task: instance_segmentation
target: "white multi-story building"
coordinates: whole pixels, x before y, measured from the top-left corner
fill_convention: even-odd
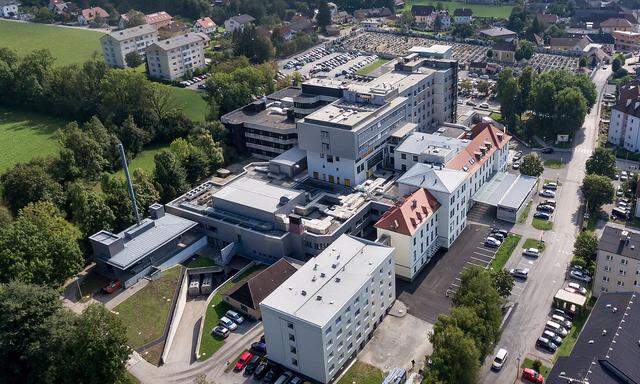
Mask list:
[[[225,32],[230,33],[234,32],[236,30],[243,30],[245,25],[247,25],[255,21],[255,18],[247,14],[241,14],[236,16],[231,17],[224,22]]]
[[[592,295],[597,297],[603,292],[623,292],[640,291],[640,232],[608,225],[604,229],[598,244],[597,260],[596,265],[595,276],[593,280],[593,286]]]
[[[159,41],[149,46],[146,51],[149,70],[149,76],[156,78],[160,78],[168,80],[174,80],[183,77],[191,71],[197,68],[201,68],[205,66],[205,60],[204,51],[210,39],[206,34],[192,32],[186,34]]]
[[[19,10],[20,2],[16,0],[0,0],[0,17],[9,18],[15,17],[19,15]]]
[[[470,140],[466,139],[454,138],[436,134],[430,134],[419,132],[414,132],[405,139],[399,146],[395,148],[393,153],[394,159],[394,169],[405,172],[417,163],[424,163],[438,165],[444,165],[450,161],[469,145]]]
[[[108,33],[102,36],[100,40],[103,52],[104,59],[107,64],[112,67],[124,68],[128,66],[124,57],[131,52],[137,52],[143,56],[147,47],[158,41],[158,33],[156,28],[148,24],[138,26]]]
[[[378,241],[390,245],[396,249],[395,264],[395,270],[396,276],[411,281],[431,259],[438,249],[438,211],[441,205],[433,195],[423,187],[399,200],[397,204],[386,212],[375,225],[377,231]]]
[[[336,373],[362,349],[372,332],[381,321],[395,300],[394,248],[345,235],[343,235],[316,257],[311,259],[260,303],[265,337],[270,360],[321,383],[328,383],[335,377]]]
[[[636,80],[621,86],[619,90],[619,96],[616,104],[612,107],[608,135],[608,142],[621,147],[629,151],[636,152],[640,151],[640,82]]]

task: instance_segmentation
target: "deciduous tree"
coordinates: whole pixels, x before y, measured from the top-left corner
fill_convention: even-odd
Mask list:
[[[586,175],[583,181],[582,190],[584,196],[588,204],[588,207],[591,212],[595,212],[599,210],[602,205],[614,202],[613,201],[614,191],[612,180],[605,176],[595,175]]]
[[[520,168],[521,174],[529,176],[539,177],[544,171],[544,166],[539,156],[535,153],[530,153],[522,157]]]
[[[595,149],[595,150],[590,157],[586,162],[586,174],[595,174],[605,176],[612,178],[615,176],[616,170],[616,158],[614,153],[610,150],[605,148],[600,147]]]

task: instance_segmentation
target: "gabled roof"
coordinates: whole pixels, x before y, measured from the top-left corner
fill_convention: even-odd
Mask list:
[[[100,7],[94,7],[90,8],[84,9],[82,11],[82,15],[84,19],[88,21],[92,21],[98,15],[103,18],[107,18],[110,16],[109,15],[105,10]]]
[[[250,308],[257,310],[261,301],[265,298],[286,280],[295,273],[297,269],[287,261],[281,258],[267,268],[250,278],[244,283],[233,288],[228,294],[229,297]]]
[[[411,9],[411,13],[414,15],[419,16],[428,16],[432,14],[435,10],[435,7],[430,5],[413,5]]]
[[[447,168],[465,171],[465,172],[472,173],[489,159],[496,149],[502,149],[511,138],[508,134],[488,123],[480,123],[471,128],[472,139],[465,149],[459,153],[456,157],[446,164]]]
[[[462,171],[454,169],[449,169],[422,163],[416,163],[396,181],[400,184],[405,184],[414,186],[420,188],[425,188],[431,191],[450,193],[454,192],[466,179],[468,175]]]
[[[640,81],[634,80],[624,85],[620,86],[618,100],[616,105],[612,108],[626,114],[628,114],[636,117],[640,117]]]
[[[592,42],[587,35],[583,35],[579,36],[571,37],[567,37],[549,38],[549,45],[552,47],[568,47],[573,48],[577,46],[582,49]]]
[[[493,51],[506,51],[515,52],[516,50],[516,46],[513,42],[509,42],[500,41],[493,43],[491,47]]]
[[[172,20],[172,16],[166,12],[165,11],[162,11],[154,13],[146,15],[145,14],[146,23],[151,25]]]
[[[395,206],[388,210],[378,221],[375,225],[376,228],[384,229],[410,236],[414,234],[423,222],[427,221],[439,208],[440,204],[432,194],[424,188],[420,188],[411,194],[398,201]]]
[[[551,24],[556,23],[560,20],[559,19],[558,15],[545,13],[540,13],[542,14],[537,14],[536,17],[539,22],[543,24]]]
[[[195,24],[200,27],[203,28],[207,29],[210,28],[214,28],[216,25],[210,17],[206,17],[196,20]]]
[[[473,10],[469,8],[458,8],[454,10],[454,16],[465,17],[469,17],[473,15]]]
[[[241,15],[234,16],[230,18],[229,19],[229,20],[233,20],[242,25],[255,21],[255,18],[247,14],[239,14]]]
[[[620,255],[629,258],[640,260],[640,232],[623,228],[615,227],[607,225],[604,229],[598,243],[598,250]]]
[[[625,18],[610,18],[600,23],[600,27],[615,28],[630,28],[632,27],[632,23],[628,20]]]

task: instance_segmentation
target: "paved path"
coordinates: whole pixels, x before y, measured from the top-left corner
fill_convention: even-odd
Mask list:
[[[180,323],[170,350],[167,356],[167,363],[176,363],[178,362],[191,363],[195,362],[196,347],[198,339],[201,321],[204,319],[203,315],[207,308],[207,300],[190,300],[186,302]]]
[[[543,233],[542,237],[547,246],[543,256],[529,265],[531,272],[527,284],[518,284],[511,299],[519,303],[503,332],[497,348],[505,347],[509,352],[510,358],[499,373],[490,372],[491,355],[487,358],[481,372],[480,383],[507,384],[514,383],[519,373],[518,358],[538,358],[550,365],[551,355],[535,350],[535,341],[541,333],[549,312],[553,296],[563,283],[567,267],[572,257],[573,246],[578,230],[578,222],[581,199],[579,188],[585,173],[585,163],[596,145],[600,109],[599,104],[609,71],[599,70],[593,80],[598,90],[598,101],[585,120],[584,129],[577,133],[574,150],[566,167],[566,174],[561,176],[562,188],[557,197],[558,208],[555,214],[554,230]],[[506,267],[510,268],[523,262],[522,256],[513,255]],[[522,227],[516,225],[515,231]]]

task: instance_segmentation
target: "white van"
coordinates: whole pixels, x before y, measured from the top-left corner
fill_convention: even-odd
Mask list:
[[[545,329],[548,329],[559,335],[564,338],[568,335],[568,331],[563,327],[559,324],[553,321],[547,321],[545,325]]]
[[[496,353],[496,355],[492,364],[492,369],[498,371],[503,367],[504,363],[506,360],[508,353],[506,349],[502,348]]]

